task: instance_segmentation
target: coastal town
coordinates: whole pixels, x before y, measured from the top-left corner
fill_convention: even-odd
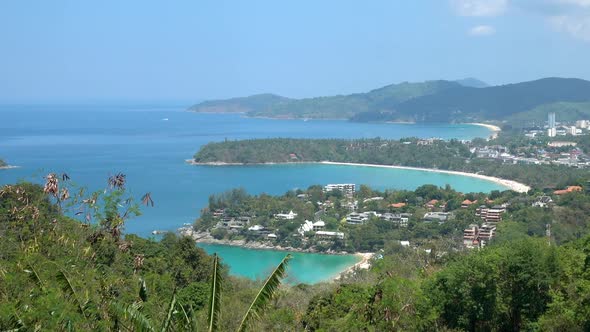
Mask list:
[[[447,242],[453,250],[463,250],[483,248],[497,236],[499,226],[506,217],[528,207],[548,212],[562,196],[583,192],[583,186],[569,186],[549,191],[515,195],[508,191],[501,193],[497,191],[490,194],[462,194],[451,189],[432,186],[419,187],[415,192],[376,192],[367,187],[353,184],[328,184],[322,187],[313,185],[310,189],[291,192],[279,197],[251,196],[238,192],[228,193],[227,197],[241,195],[239,199],[231,198],[234,204],[225,206],[222,200],[204,209],[201,216],[194,225],[187,225],[179,229],[180,234],[192,237],[196,242],[227,244],[259,249],[271,249],[339,254],[365,252],[378,252],[392,240],[403,247],[420,248],[430,253],[433,241],[440,237],[440,232],[449,232]],[[275,206],[277,212],[269,214],[255,207],[263,200],[266,206]],[[391,234],[379,239],[374,237],[375,227]],[[545,225],[546,231],[550,232],[549,225]]]

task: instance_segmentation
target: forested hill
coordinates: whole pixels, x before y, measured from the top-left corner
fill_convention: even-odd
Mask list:
[[[334,118],[351,119],[357,121],[404,121],[427,122],[461,122],[495,120],[509,120],[516,115],[527,112],[546,105],[560,105],[559,103],[583,103],[590,102],[590,82],[581,79],[561,78],[545,78],[539,80],[496,86],[487,86],[483,82],[472,79],[456,81],[429,81],[418,83],[403,83],[390,85],[364,93],[315,98],[293,99],[267,94],[224,100],[208,101],[192,106],[189,110],[199,112],[241,112],[251,116],[261,116],[281,118]],[[561,112],[558,107],[552,111]]]
[[[408,83],[392,84],[364,93],[300,99],[292,99],[270,94],[264,94],[232,99],[208,101],[192,106],[189,110],[199,112],[237,112],[246,113],[250,116],[261,116],[281,118],[335,118],[348,119],[361,112],[366,112],[378,109],[380,104],[388,104],[395,105],[419,97],[436,93],[447,89],[462,87],[459,83],[447,81],[429,81],[420,83]]]
[[[500,162],[473,157],[466,145],[455,140],[447,141],[421,141],[417,139],[389,140],[369,139],[344,140],[340,139],[258,139],[209,143],[201,147],[194,157],[194,162],[202,164],[214,164],[218,163],[235,164],[282,163],[303,162],[319,162],[323,161],[385,165],[408,166],[475,173],[513,180],[538,188],[562,186],[567,183],[584,182],[588,175],[588,171],[584,169],[576,169],[564,166],[504,164]]]
[[[0,160],[0,167],[4,167],[8,165],[1,159]]]

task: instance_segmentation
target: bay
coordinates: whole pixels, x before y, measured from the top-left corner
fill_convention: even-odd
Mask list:
[[[227,245],[209,244],[199,243],[198,246],[202,247],[205,251],[211,254],[216,253],[222,258],[222,262],[228,265],[230,270],[230,274],[257,280],[263,280],[267,278],[273,270],[287,254],[291,254],[292,258],[288,265],[286,281],[291,284],[305,283],[310,284],[331,280],[338,276],[342,271],[358,262],[360,259],[353,255],[331,255],[312,253],[288,252],[284,251],[251,249]]]
[[[0,184],[14,183],[20,180],[39,182],[49,172],[68,173],[75,182],[92,190],[105,189],[108,176],[121,172],[127,175],[128,187],[137,198],[150,191],[156,206],[142,209],[143,215],[128,222],[126,231],[149,237],[153,230],[175,230],[185,223],[192,223],[206,204],[209,195],[241,186],[251,193],[281,194],[291,189],[304,188],[314,184],[343,183],[365,184],[378,189],[413,189],[423,184],[430,183],[442,186],[448,184],[461,191],[488,191],[504,188],[492,182],[455,175],[406,170],[384,169],[353,166],[307,164],[287,165],[233,166],[190,166],[184,161],[191,158],[201,145],[214,141],[255,138],[291,137],[296,138],[369,138],[378,137],[394,139],[411,136],[425,138],[431,137],[467,139],[489,136],[489,130],[479,126],[459,124],[409,124],[357,123],[335,120],[282,120],[246,118],[238,114],[201,114],[186,112],[183,106],[144,105],[140,106],[70,105],[5,105],[0,107],[0,157],[20,168],[0,171]],[[249,255],[246,251],[236,254],[243,259]],[[337,273],[332,270],[323,274],[328,277]],[[261,271],[257,268],[251,272],[257,276]],[[267,255],[275,255],[272,250]]]

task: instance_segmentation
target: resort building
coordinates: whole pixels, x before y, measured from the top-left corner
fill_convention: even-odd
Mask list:
[[[557,195],[563,195],[568,193],[582,191],[582,187],[578,186],[568,186],[567,188],[562,190],[558,190],[554,191],[554,194]]]
[[[477,200],[473,201],[468,200],[470,199],[465,199],[461,204],[461,208],[467,208],[472,205],[477,203]]]
[[[483,223],[481,227],[477,226],[479,225],[472,224],[464,230],[463,241],[464,246],[469,249],[478,248],[482,248],[486,245],[495,237],[496,233],[496,228],[495,224]]]
[[[288,214],[280,213],[275,215],[276,220],[277,219],[286,220],[292,220],[296,218],[298,214],[293,212],[292,209]]]
[[[493,208],[487,208],[484,204],[476,209],[475,215],[479,217],[487,223],[497,223],[502,221],[502,215],[506,210],[504,206],[498,205],[491,207]]]
[[[551,206],[553,203],[553,201],[551,197],[545,195],[540,197],[531,205],[534,207],[546,208],[551,207]]]
[[[392,223],[396,224],[401,227],[407,227],[409,219],[409,217],[412,215],[408,213],[397,214],[391,213],[385,213],[381,215],[381,219],[392,222]]]
[[[314,231],[315,232],[323,230],[325,227],[325,222],[321,220],[314,222],[308,220],[304,220],[306,221],[299,227],[298,232],[299,234],[303,236],[306,232]]]
[[[450,213],[444,212],[429,212],[424,215],[423,220],[427,222],[429,222],[436,221],[440,223],[444,222],[448,220],[450,216]]]
[[[346,218],[347,223],[350,224],[357,225],[361,225],[365,223],[370,220],[370,218],[374,216],[379,217],[381,217],[381,215],[374,211],[369,211],[365,212],[360,212],[362,213],[354,212],[349,214]]]
[[[315,236],[321,239],[344,239],[344,233],[340,232],[326,231],[319,231],[315,233]]]
[[[355,192],[355,184],[329,184],[324,187],[324,192],[330,192],[334,190],[338,190],[342,192],[345,196],[349,197],[353,197],[353,196]]]

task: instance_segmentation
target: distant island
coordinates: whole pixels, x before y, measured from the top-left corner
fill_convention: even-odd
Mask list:
[[[190,107],[188,111],[201,112],[230,113],[242,113],[252,117],[288,118],[303,119],[346,119],[363,122],[384,122],[388,121],[409,122],[500,122],[517,126],[526,126],[545,121],[547,112],[555,112],[560,119],[590,117],[590,81],[572,78],[546,78],[513,84],[490,86],[483,82],[471,78],[457,81],[436,80],[416,83],[407,82],[388,85],[365,93],[297,99],[289,98],[271,94],[263,94],[231,99],[206,101]]]
[[[4,167],[8,165],[3,161],[5,160],[0,159],[0,167]]]
[[[538,188],[555,187],[570,183],[587,176],[588,170],[550,163],[542,164],[523,164],[513,160],[484,158],[478,152],[484,150],[489,142],[482,139],[477,139],[471,142],[463,142],[456,140],[445,141],[436,139],[424,139],[411,138],[398,140],[368,139],[345,140],[341,139],[296,139],[278,138],[276,139],[258,139],[209,143],[201,147],[191,162],[195,164],[208,165],[242,165],[247,164],[324,162],[357,165],[372,165],[409,167],[448,172],[463,172],[467,175],[480,177],[497,182],[505,179],[518,182],[498,182],[519,191],[528,190],[526,185]],[[502,137],[496,140],[505,140]]]

